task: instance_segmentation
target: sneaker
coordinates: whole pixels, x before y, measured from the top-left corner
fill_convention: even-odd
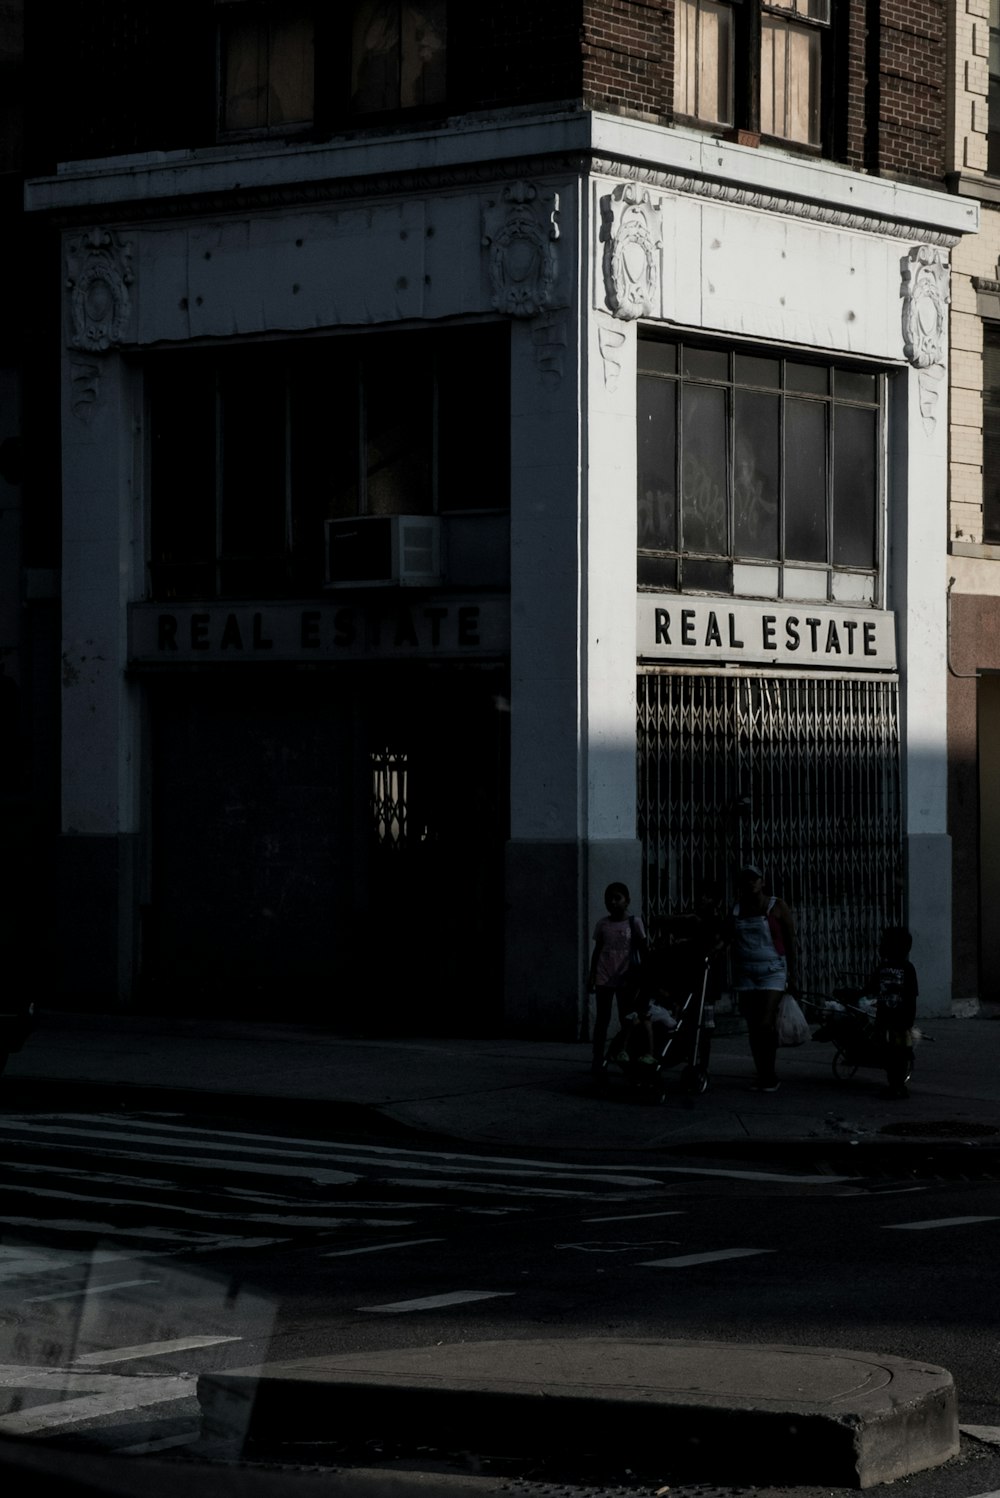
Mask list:
[[[630,1058],[627,1052],[623,1050],[614,1053],[609,1056],[609,1061],[614,1064],[621,1066],[626,1066],[630,1063]]]
[[[639,1064],[656,1066],[656,1057],[650,1053],[646,1054],[641,1056],[638,1059]]]
[[[759,1082],[752,1083],[750,1090],[757,1092],[772,1094],[777,1092],[780,1087],[780,1082],[776,1081],[766,1084]]]

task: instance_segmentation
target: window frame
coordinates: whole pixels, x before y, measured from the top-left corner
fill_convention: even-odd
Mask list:
[[[807,350],[709,340],[699,336],[665,338],[649,332],[639,337],[636,419],[637,587],[642,591],[748,597],[884,608],[888,585],[886,559],[887,450],[891,369],[857,360],[816,358]],[[725,412],[725,550],[685,546],[684,435],[683,390],[691,387],[723,391]],[[738,392],[773,395],[778,401],[776,506],[777,543],[773,557],[738,550],[735,538],[738,520],[734,448],[738,431],[736,397]],[[788,466],[785,432],[788,401],[811,403],[824,411],[824,489],[825,561],[787,555],[788,502],[785,491]],[[837,561],[835,448],[836,411],[874,411],[873,487],[871,524],[872,566]],[[674,387],[673,446],[673,546],[642,546],[643,505],[649,503],[642,460],[643,380],[666,381]],[[726,356],[726,376],[701,377],[683,372],[685,350]],[[780,365],[780,382],[769,384],[738,377],[736,359],[761,359]],[[863,399],[837,393],[837,376],[863,375],[874,378],[874,398]],[[788,366],[826,371],[826,392],[804,389],[788,382]],[[676,351],[675,373],[652,369],[644,359],[644,345],[672,345]],[[698,570],[697,563],[728,572],[728,584],[686,581],[685,573]],[[803,595],[800,582],[805,572],[826,578],[822,596]],[[851,597],[851,583],[836,581],[852,577],[870,581],[870,597]],[[777,575],[777,585],[754,592],[745,586],[748,577],[764,577]],[[663,577],[673,563],[673,582]],[[797,578],[801,591],[790,591]]]
[[[832,156],[836,146],[833,102],[836,60],[839,32],[837,7],[833,0],[828,0],[828,14],[826,19],[800,14],[794,0],[714,0],[732,11],[732,56],[731,63],[732,123],[684,113],[675,107],[674,119],[697,128],[721,131],[729,138],[745,141],[745,137],[784,149],[815,155]],[[762,47],[763,17],[770,14],[801,30],[811,30],[820,33],[818,128],[816,142],[762,132]],[[675,94],[681,61],[675,9]],[[697,8],[702,0],[690,0]]]
[[[255,14],[269,24],[272,16],[280,20],[288,8],[279,0],[214,0],[216,89],[216,133],[218,141],[233,142],[307,136],[315,130],[320,106],[320,38],[319,9],[313,0],[304,0],[295,7],[296,13],[307,16],[312,24],[313,67],[312,86],[312,111],[308,118],[296,121],[283,121],[243,126],[226,124],[226,47],[224,35],[225,16],[234,16],[241,12],[245,15]]]
[[[393,330],[284,341],[235,343],[224,348],[169,349],[151,353],[142,365],[146,440],[144,445],[146,597],[195,601],[316,596],[321,590],[323,520],[371,515],[412,514],[478,517],[509,512],[510,329],[505,319],[440,330]],[[238,397],[241,382],[281,414],[273,429],[256,422],[255,473],[281,473],[280,484],[256,495],[248,535],[282,532],[282,546],[238,552],[226,519],[234,494],[226,468],[226,444],[232,434],[225,423],[225,400]],[[373,457],[385,457],[370,444],[364,392],[370,370],[395,372],[400,379],[423,361],[427,428],[417,428],[417,440],[397,450],[403,466],[378,503],[372,499]],[[492,454],[485,478],[480,467],[464,478],[482,441]],[[229,579],[241,573],[274,579],[266,587],[233,586]],[[427,468],[420,488],[407,486],[407,468],[413,459]],[[383,389],[382,411],[410,409],[402,400],[386,400]],[[489,428],[484,438],[471,414],[482,411]],[[185,497],[179,514],[170,501],[178,491]],[[481,371],[479,384],[470,381],[469,368]]]

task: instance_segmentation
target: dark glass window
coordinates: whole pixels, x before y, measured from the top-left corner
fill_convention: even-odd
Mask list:
[[[353,8],[351,44],[351,110],[355,113],[372,113],[417,108],[439,102],[445,98],[446,0],[363,0]]]
[[[509,507],[509,333],[504,325],[431,334],[381,334],[228,350],[223,353],[173,352],[151,357],[146,368],[150,435],[150,578],[153,598],[185,599],[293,597],[315,593],[322,586],[324,520],[355,515],[428,514]]]
[[[834,575],[839,570],[876,576],[878,564],[883,377],[869,370],[801,361],[701,345],[669,344],[654,338],[640,339],[637,401],[638,529],[638,580],[641,586],[733,591],[735,566],[742,565],[741,590],[752,589],[755,574],[766,596],[775,596],[775,568],[784,569],[780,593],[785,591],[789,568],[822,570],[827,595],[836,597]]]
[[[220,129],[225,133],[261,132],[307,125],[313,121],[315,80],[314,25],[311,6],[243,3],[218,4],[220,87]]]
[[[1000,324],[986,322],[984,328],[983,399],[983,540],[988,544],[1000,544]]]
[[[295,132],[358,116],[373,117],[440,106],[446,97],[447,0],[353,0],[337,6],[322,6],[311,0],[287,4],[280,0],[214,0],[218,36],[219,130],[225,137]]]

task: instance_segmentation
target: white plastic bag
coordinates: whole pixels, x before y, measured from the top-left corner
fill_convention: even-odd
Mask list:
[[[798,1002],[791,994],[786,992],[780,1000],[776,1023],[779,1046],[798,1046],[811,1038],[811,1032],[808,1023]]]

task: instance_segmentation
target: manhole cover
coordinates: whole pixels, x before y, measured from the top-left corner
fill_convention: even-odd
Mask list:
[[[984,1124],[947,1120],[934,1122],[913,1121],[883,1126],[879,1133],[903,1137],[958,1138],[976,1138],[996,1135],[1000,1132],[1000,1128]]]

